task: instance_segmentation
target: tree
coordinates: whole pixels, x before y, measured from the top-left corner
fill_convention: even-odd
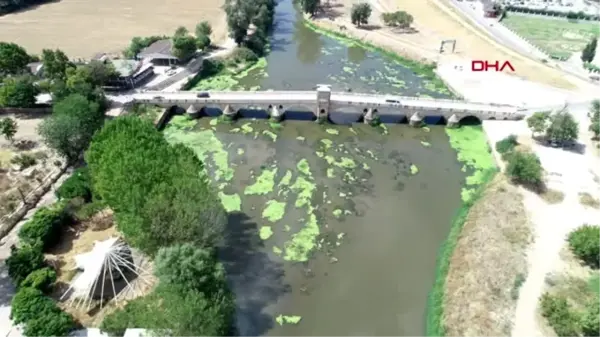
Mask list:
[[[93,135],[101,126],[104,120],[104,113],[97,102],[91,101],[79,94],[71,94],[62,100],[54,104],[52,116],[44,120],[39,127],[38,131],[48,146],[61,154],[71,161],[76,160],[79,156],[87,147]]]
[[[547,129],[550,118],[550,111],[539,111],[541,112],[536,112],[527,118],[527,126],[531,129],[533,134],[538,133],[544,133]]]
[[[64,208],[64,204],[59,203],[54,205],[53,207],[44,207],[40,208],[35,212],[34,216],[23,225],[19,231],[18,236],[24,242],[30,245],[41,243],[44,250],[46,250],[57,243],[63,226],[69,222],[69,217]]]
[[[564,144],[576,141],[578,137],[579,127],[578,123],[570,113],[566,111],[562,111],[551,116],[550,119],[550,124],[546,132],[546,137],[548,141],[559,144],[564,145]]]
[[[64,80],[66,76],[66,72],[67,68],[72,66],[66,54],[59,49],[53,50],[47,49],[42,50],[43,73],[46,78],[53,79],[60,79]]]
[[[581,319],[581,325],[583,336],[600,336],[600,301],[596,300],[590,300],[587,304],[584,312]]]
[[[584,48],[581,55],[581,60],[585,63],[587,63],[592,62],[595,56],[597,46],[598,38],[594,36],[591,40]]]
[[[205,36],[210,36],[212,33],[212,28],[209,22],[207,21],[203,21],[199,23],[198,23],[195,28],[195,33],[196,37]]]
[[[62,311],[57,306],[57,309],[37,316],[36,318],[30,320],[25,324],[24,333],[25,336],[67,336],[76,326],[72,316]]]
[[[590,125],[589,130],[593,133],[595,138],[598,139],[600,136],[600,100],[594,100],[591,105],[590,110],[588,113],[588,117],[590,118]]]
[[[584,225],[571,232],[568,237],[568,240],[571,251],[581,260],[586,264],[593,268],[598,268],[600,265],[600,227],[598,226]]]
[[[56,280],[56,274],[55,270],[49,267],[44,267],[44,268],[36,270],[29,274],[21,284],[21,287],[28,287],[37,289],[45,293],[50,292],[53,285]]]
[[[0,42],[0,74],[2,76],[19,74],[24,72],[25,68],[30,61],[31,60],[25,49],[18,45],[14,43]]]
[[[229,32],[230,37],[239,45],[243,42],[247,35],[248,29],[250,25],[251,18],[249,6],[246,2],[240,1],[226,0],[224,7],[227,17],[227,21]]]
[[[414,19],[412,15],[404,11],[396,11],[398,12],[387,13],[383,13],[381,16],[383,21],[385,25],[390,26],[398,26],[402,28],[409,28],[412,23]]]
[[[55,193],[58,199],[65,200],[70,200],[74,198],[81,198],[87,202],[91,201],[92,197],[91,186],[91,179],[88,168],[84,167],[85,168],[78,168],[70,177],[66,179],[56,191]]]
[[[87,71],[86,79],[90,81],[93,85],[98,86],[104,85],[111,80],[117,78],[119,74],[112,63],[106,63],[94,60],[82,67]]]
[[[512,154],[509,158],[506,170],[508,176],[515,182],[535,187],[539,187],[543,181],[542,180],[542,168],[538,157],[532,153],[525,153],[517,151]]]
[[[30,76],[21,76],[19,77],[11,77],[5,78],[0,88],[0,106],[7,107],[14,107],[25,108],[34,106],[36,103],[36,96],[40,93]]]
[[[8,140],[12,142],[16,133],[17,133],[18,127],[17,123],[14,119],[9,117],[6,117],[1,120],[0,121],[0,133]]]
[[[187,28],[183,26],[179,26],[176,30],[174,34],[174,37],[181,37],[186,36],[190,33],[189,32]]]
[[[39,289],[28,287],[22,287],[14,296],[11,303],[11,319],[17,324],[24,323],[54,310],[56,310],[56,307],[52,300],[44,295]]]
[[[196,52],[197,48],[197,43],[195,38],[189,35],[181,36],[176,35],[173,39],[173,55],[182,60],[186,59],[192,56]]]
[[[208,47],[210,46],[211,42],[210,37],[209,39],[208,35],[200,35],[196,37],[196,45],[197,49],[203,50]]]
[[[6,264],[8,268],[8,273],[15,285],[19,285],[30,273],[44,266],[44,256],[42,252],[42,245],[37,243],[34,245],[22,245],[19,249],[11,245],[11,255],[6,260]]]
[[[301,5],[303,12],[308,13],[306,14],[314,15],[316,14],[321,4],[321,0],[301,0]]]
[[[161,282],[178,285],[202,292],[209,298],[211,298],[226,288],[225,279],[225,272],[213,249],[207,249],[197,248],[189,244],[183,244],[160,249],[156,255],[155,264],[155,272]]]
[[[372,10],[370,4],[366,3],[361,3],[352,5],[351,14],[351,21],[353,25],[359,26],[364,24],[368,24],[368,20],[371,14]]]

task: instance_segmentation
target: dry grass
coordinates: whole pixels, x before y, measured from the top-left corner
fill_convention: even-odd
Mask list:
[[[213,27],[212,39],[216,42],[225,39],[227,32],[224,12],[221,8],[224,0],[201,0],[197,1],[179,0],[132,0],[128,1],[116,0],[105,0],[100,4],[92,5],[88,1],[72,0],[63,0],[42,5],[36,8],[0,17],[0,41],[18,42],[32,53],[40,53],[43,48],[61,48],[71,57],[88,58],[99,52],[118,52],[124,49],[133,36],[172,35],[178,26],[185,26],[192,32],[196,24],[203,20],[209,21]]]
[[[509,335],[516,305],[518,290],[527,273],[527,268],[525,251],[532,239],[530,226],[523,206],[522,197],[517,188],[509,184],[505,177],[499,175],[495,178],[479,201],[471,208],[450,263],[450,267],[446,282],[446,296],[444,300],[444,313],[443,322],[448,336],[468,335],[477,336]]]
[[[579,195],[579,201],[582,205],[596,209],[600,209],[600,200],[597,199],[593,197],[593,196],[586,192],[580,192]]]
[[[549,204],[557,204],[562,203],[565,198],[565,194],[561,191],[552,189],[545,189],[544,191],[539,194],[542,199]]]
[[[45,257],[57,269],[57,283],[51,296],[58,300],[60,306],[84,326],[89,327],[98,326],[106,315],[114,310],[119,303],[94,301],[89,309],[71,306],[65,301],[60,302],[60,299],[68,288],[68,284],[77,274],[75,259],[77,255],[91,251],[96,241],[102,241],[112,237],[120,236],[113,224],[113,213],[108,209],[100,212],[93,216],[89,220],[81,222],[70,228],[66,229],[59,244],[52,249]],[[151,275],[152,267],[147,260],[143,260],[144,282],[133,281],[136,293],[125,293],[124,300],[136,297],[149,292],[156,280]]]

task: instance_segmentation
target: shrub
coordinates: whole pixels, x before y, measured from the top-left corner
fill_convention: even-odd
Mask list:
[[[56,308],[56,309],[39,316],[26,322],[24,330],[24,336],[67,336],[75,327],[75,323],[72,317],[68,314]]]
[[[39,289],[25,287],[20,289],[13,298],[11,304],[11,311],[10,318],[17,324],[24,323],[40,316],[58,309],[55,303],[50,298],[45,296]]]
[[[56,280],[56,273],[52,268],[47,267],[40,269],[36,270],[29,274],[20,285],[22,287],[29,287],[37,289],[45,293],[49,292],[51,288]]]
[[[495,147],[498,152],[498,153],[503,154],[512,151],[518,144],[517,140],[517,136],[512,134],[507,137],[497,142],[496,143]]]
[[[247,63],[256,62],[258,59],[258,57],[255,52],[254,52],[250,49],[246,47],[238,47],[231,53],[231,59],[235,61],[233,62],[240,63]]]
[[[569,246],[573,253],[586,264],[594,268],[598,268],[600,264],[600,227],[598,226],[585,225],[571,232],[568,237]]]
[[[69,219],[69,215],[65,211],[64,204],[60,203],[50,207],[43,207],[37,210],[33,217],[23,225],[19,232],[19,238],[24,242],[30,244],[34,244],[39,241],[42,243],[44,251],[55,244],[58,240],[62,226],[68,223]]]
[[[542,316],[546,318],[549,324],[554,330],[559,337],[575,336],[579,336],[578,321],[578,317],[572,312],[566,299],[561,297],[557,297],[546,293],[541,296],[540,303]]]
[[[11,255],[6,260],[6,264],[8,268],[8,272],[15,285],[19,286],[24,279],[32,272],[43,267],[44,265],[44,257],[42,251],[42,247],[40,243],[37,243],[33,245],[26,244],[19,248],[11,247]]]
[[[91,184],[89,172],[88,168],[79,168],[67,179],[63,183],[55,192],[56,196],[60,199],[64,199],[68,200],[77,197],[82,197],[86,202],[90,201],[92,196],[91,189]]]
[[[21,170],[32,166],[36,164],[36,160],[32,155],[24,153],[16,156],[11,159],[11,163],[20,166]]]
[[[597,298],[590,301],[587,305],[583,314],[581,318],[581,329],[584,336],[600,336],[600,303]]]
[[[529,153],[515,152],[508,157],[508,164],[506,170],[509,177],[515,182],[527,185],[538,186],[542,183],[542,167],[539,159],[535,154]]]
[[[202,78],[204,78],[218,74],[218,73],[224,69],[224,64],[222,60],[218,59],[204,59],[202,62],[202,67],[200,71],[199,76]]]

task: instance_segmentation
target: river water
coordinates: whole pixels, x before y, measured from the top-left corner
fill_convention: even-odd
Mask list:
[[[442,126],[415,129],[399,124],[376,127],[361,124],[347,125],[321,125],[308,121],[284,121],[280,127],[265,120],[241,119],[229,125],[214,118],[190,120],[183,116],[175,116],[163,131],[169,142],[186,144],[205,160],[208,171],[230,216],[223,252],[223,258],[238,304],[238,329],[244,335],[423,335],[427,296],[433,284],[437,252],[448,233],[452,216],[458,207],[465,174]],[[276,24],[266,68],[253,70],[237,79],[235,88],[311,90],[317,83],[331,83],[334,89],[443,97],[448,95],[405,67],[379,54],[320,35],[305,27],[291,3],[283,0],[277,7]]]

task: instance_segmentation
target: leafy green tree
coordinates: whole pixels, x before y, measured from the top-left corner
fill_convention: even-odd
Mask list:
[[[190,244],[183,244],[160,249],[156,255],[155,264],[155,272],[161,282],[174,285],[178,285],[202,292],[209,298],[221,292],[226,288],[225,277],[225,272],[213,249],[207,249],[197,248]]]
[[[51,207],[43,207],[37,210],[32,218],[23,225],[19,231],[18,236],[24,242],[30,245],[34,245],[38,242],[42,242],[43,249],[47,249],[56,244],[59,238],[62,227],[68,223],[70,219],[64,208],[63,204],[59,203],[54,205]]]
[[[578,137],[579,129],[578,122],[574,118],[569,112],[564,111],[555,114],[550,117],[550,124],[546,131],[546,137],[549,141],[554,142],[560,144],[564,144],[576,141]]]
[[[119,75],[113,64],[109,62],[108,63],[97,61],[92,61],[82,67],[88,72],[85,76],[92,84],[92,85],[99,86],[105,85],[109,81],[116,78]]]
[[[28,287],[22,287],[14,296],[11,303],[11,319],[17,324],[24,323],[57,309],[56,306],[51,299],[45,296],[39,289]]]
[[[584,48],[581,55],[581,60],[585,63],[587,63],[592,62],[595,56],[597,46],[598,38],[598,37],[594,36],[590,41]]]
[[[386,13],[382,13],[381,17],[385,25],[390,26],[397,26],[401,28],[408,28],[413,23],[414,19],[412,15],[404,11],[398,11],[396,12]]]
[[[364,24],[368,24],[368,20],[371,14],[372,10],[370,4],[366,3],[361,3],[352,5],[351,14],[351,21],[353,25],[359,26]]]
[[[55,193],[58,199],[65,200],[70,200],[78,197],[82,199],[87,202],[91,201],[92,197],[91,186],[91,179],[88,168],[84,167],[78,169],[67,179],[63,182],[61,186],[57,189]]]
[[[524,153],[517,151],[510,156],[506,170],[507,175],[516,182],[519,183],[532,186],[538,186],[543,183],[542,167],[538,157],[532,153]]]
[[[229,32],[230,37],[240,46],[247,36],[252,17],[252,11],[251,4],[244,1],[226,0],[224,7],[226,13]]]
[[[600,226],[584,225],[571,232],[568,237],[568,240],[571,251],[586,264],[594,268],[600,267]]]
[[[191,36],[187,35],[181,36],[176,35],[173,39],[173,55],[182,60],[186,59],[190,57],[196,52],[197,48],[197,42],[195,38]]]
[[[497,142],[495,146],[497,151],[501,154],[505,154],[511,152],[518,145],[517,136],[512,134],[507,137]]]
[[[54,104],[52,116],[44,120],[39,127],[38,131],[48,146],[61,154],[71,161],[76,160],[79,156],[87,147],[94,133],[102,126],[104,119],[104,112],[100,108],[99,104],[89,100],[85,97],[79,94],[71,94],[62,100]]]
[[[18,45],[14,43],[0,42],[0,76],[12,75],[19,74],[24,72],[27,65],[31,60],[25,49]]]
[[[200,35],[196,37],[196,45],[197,49],[203,50],[210,46],[211,45],[211,41],[208,35]]]
[[[550,111],[539,111],[541,112],[536,112],[526,119],[528,127],[530,128],[533,134],[538,133],[545,133],[547,129],[550,118]]]
[[[50,292],[53,285],[56,280],[56,272],[52,268],[46,267],[41,269],[36,270],[29,274],[21,284],[20,287],[28,287],[37,289],[45,293]]]
[[[179,26],[176,30],[174,34],[174,37],[183,37],[188,35],[189,34],[189,30],[185,27],[183,26]]]
[[[38,316],[30,320],[25,324],[24,333],[25,336],[67,336],[76,326],[72,316],[64,312],[57,308],[57,309]]]
[[[36,96],[40,93],[30,76],[22,76],[18,77],[6,77],[0,87],[0,106],[9,107],[20,107],[25,108],[34,106],[36,103]]]
[[[18,127],[17,123],[14,119],[9,117],[6,117],[1,120],[0,121],[0,133],[8,140],[12,142],[16,133],[17,133]]]
[[[585,310],[581,318],[581,329],[584,336],[600,336],[600,302],[597,297],[587,303]]]
[[[321,4],[321,0],[301,0],[301,5],[303,12],[314,16],[317,12]]]
[[[195,28],[195,33],[196,37],[205,36],[210,36],[212,33],[212,28],[209,22],[207,21],[203,21],[199,23],[198,23]]]
[[[42,51],[43,73],[46,78],[55,79],[60,79],[64,80],[66,76],[66,69],[72,66],[66,54],[62,51],[58,49],[55,50],[45,49]]]
[[[8,273],[15,285],[19,285],[30,273],[44,266],[44,256],[42,252],[42,247],[41,243],[37,243],[34,245],[23,245],[19,248],[12,246],[11,249],[11,254],[6,260],[6,264],[8,268]]]
[[[255,26],[263,32],[268,32],[272,28],[273,18],[274,13],[269,10],[266,4],[262,4],[252,22]]]
[[[588,116],[590,120],[590,125],[589,129],[594,135],[594,137],[598,139],[600,136],[600,100],[594,100],[591,105],[590,107],[590,111],[588,112]]]

